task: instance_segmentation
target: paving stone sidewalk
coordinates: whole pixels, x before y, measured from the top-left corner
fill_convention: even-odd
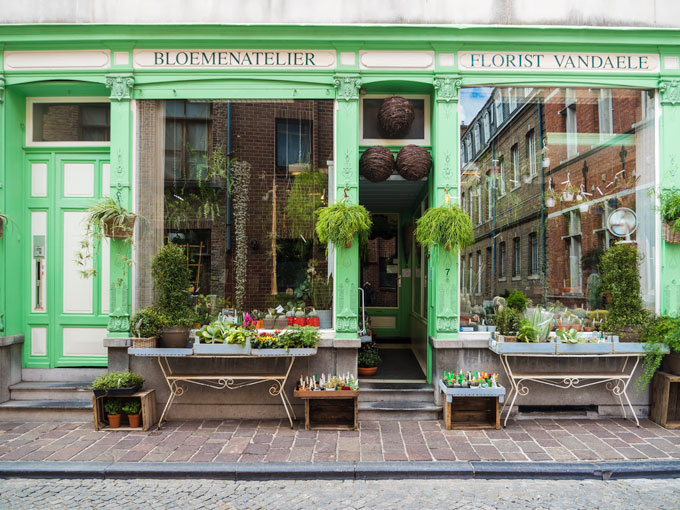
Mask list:
[[[641,427],[622,419],[588,420],[564,420],[539,419],[511,421],[503,430],[482,430],[448,431],[437,421],[363,421],[358,431],[306,431],[298,424],[292,430],[285,421],[245,421],[237,420],[169,422],[161,430],[143,431],[94,431],[91,422],[81,423],[39,422],[33,423],[0,422],[0,461],[193,462],[303,462],[366,461],[544,461],[570,462],[680,459],[680,430],[667,430],[648,420],[641,420]]]

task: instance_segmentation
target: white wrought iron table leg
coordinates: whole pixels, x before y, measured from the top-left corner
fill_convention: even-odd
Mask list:
[[[160,430],[167,413],[173,402],[176,394],[177,386],[176,380],[171,381],[172,372],[168,359],[158,355],[157,359],[159,366],[169,388],[169,396],[160,418],[158,424],[158,429]]]
[[[623,386],[622,392],[626,400],[631,411],[632,415],[636,422],[638,429],[640,426],[640,424],[633,407],[631,403],[627,394],[627,389],[632,379],[632,377],[640,361],[640,357],[636,355],[636,360],[630,372],[630,374]],[[628,362],[628,358],[627,356],[624,365],[624,369]],[[625,412],[624,417],[625,419]]]

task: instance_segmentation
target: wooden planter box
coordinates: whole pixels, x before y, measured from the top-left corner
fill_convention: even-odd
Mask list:
[[[446,430],[479,429],[500,429],[500,406],[505,394],[505,387],[491,388],[449,388],[440,380],[440,389],[446,396],[443,412]]]
[[[680,376],[670,374],[663,372],[657,372],[654,377],[652,384],[652,399],[650,413],[651,420],[668,429],[680,429]]]
[[[326,391],[305,391],[295,390],[294,396],[305,400],[305,430],[358,430],[358,399],[359,391],[346,390]]]
[[[118,396],[93,397],[94,428],[96,431],[103,430],[142,431],[148,431],[157,421],[156,412],[155,389],[150,389],[136,392],[130,395]],[[140,398],[141,402],[141,427],[134,428],[123,425],[128,422],[125,413],[122,413],[121,422],[121,427],[113,428],[109,427],[104,407],[104,398],[119,398],[123,399],[136,398]]]

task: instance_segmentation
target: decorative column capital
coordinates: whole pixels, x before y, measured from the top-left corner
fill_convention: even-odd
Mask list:
[[[106,86],[111,89],[110,99],[119,101],[126,100],[130,100],[133,86],[134,86],[134,77],[129,74],[120,74],[118,75],[108,75],[106,78]]]
[[[346,101],[358,101],[359,97],[359,90],[361,86],[361,78],[357,75],[336,75],[334,79],[334,85],[337,90],[337,98]]]
[[[0,103],[3,103],[4,101],[5,86],[5,82],[4,78],[0,77]]]
[[[680,81],[676,80],[671,80],[669,81],[660,81],[659,86],[660,96],[660,100],[661,104],[680,105]]]
[[[462,80],[456,76],[435,76],[433,83],[436,92],[435,96],[437,102],[443,102],[448,103],[453,102],[457,102],[459,98],[459,91],[462,85]]]

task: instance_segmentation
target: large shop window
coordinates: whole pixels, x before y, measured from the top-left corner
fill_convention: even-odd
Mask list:
[[[567,309],[586,319],[588,312],[606,307],[600,291],[600,257],[612,245],[626,240],[626,232],[642,254],[640,270],[643,301],[646,307],[653,309],[655,302],[656,235],[654,197],[655,181],[654,90],[607,88],[544,88],[478,87],[463,90],[461,94],[461,147],[474,146],[473,134],[486,129],[488,111],[496,113],[489,136],[474,153],[461,158],[461,197],[475,196],[481,188],[489,194],[483,202],[484,212],[474,210],[475,243],[461,253],[461,272],[461,324],[476,315],[493,319],[495,297],[506,297],[515,290],[522,291],[533,303],[560,311]],[[472,254],[487,252],[487,270],[477,272],[481,281],[472,289],[469,283]],[[610,216],[625,209],[635,225],[612,227]]]
[[[315,210],[328,202],[328,168],[333,156],[333,101],[295,100],[259,101],[261,100],[205,100],[139,101],[141,186],[139,200],[144,220],[140,267],[141,282],[138,299],[142,306],[151,300],[148,266],[152,255],[165,243],[175,243],[185,249],[192,276],[191,291],[194,295],[211,295],[223,299],[226,308],[241,303],[244,311],[261,310],[291,303],[323,309],[329,308],[329,269],[324,246],[319,245],[315,232]]]

